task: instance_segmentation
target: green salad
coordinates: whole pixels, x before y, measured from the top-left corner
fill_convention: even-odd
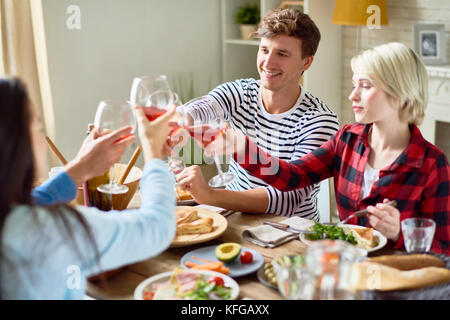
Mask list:
[[[312,229],[316,233],[309,235],[309,239],[312,240],[328,239],[335,240],[342,240],[350,243],[356,246],[357,242],[354,236],[350,233],[345,232],[344,228],[336,226],[329,225],[325,225],[316,222]]]
[[[213,281],[211,284],[201,280],[197,282],[196,289],[188,293],[186,297],[193,300],[209,300],[213,299],[222,300],[220,299],[226,300],[230,300],[232,288],[224,287],[220,285],[216,285]]]

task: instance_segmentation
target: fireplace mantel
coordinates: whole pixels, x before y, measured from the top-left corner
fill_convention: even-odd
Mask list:
[[[445,122],[450,123],[450,65],[448,66],[426,66],[429,77],[429,103],[425,113],[426,113],[424,122],[420,128],[425,138],[435,144],[436,136],[436,121]]]

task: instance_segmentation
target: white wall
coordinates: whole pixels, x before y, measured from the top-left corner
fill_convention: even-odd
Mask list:
[[[67,159],[74,157],[84,138],[88,122],[93,122],[95,111],[99,101],[103,99],[128,99],[132,80],[134,76],[158,73],[165,73],[173,80],[180,75],[189,78],[193,72],[196,95],[203,94],[221,82],[220,6],[218,0],[128,0],[43,0],[44,17],[47,40],[50,78],[54,102],[56,129],[56,143]],[[65,12],[70,5],[78,5],[81,10],[81,30],[69,30],[66,26],[66,22],[70,15]]]
[[[413,30],[414,23],[441,24],[445,24],[446,29],[447,47],[447,56],[450,60],[450,0],[388,0],[387,5],[389,21],[389,25],[383,27],[379,30],[371,30],[367,28],[362,28],[361,33],[360,50],[365,49],[385,43],[397,41],[405,44],[414,49]],[[350,58],[356,54],[356,31],[355,27],[343,27],[342,42],[343,49],[342,64],[342,93],[341,100],[342,116],[340,123],[342,125],[353,122],[354,118],[351,102],[348,100],[352,87],[352,72],[350,66]]]

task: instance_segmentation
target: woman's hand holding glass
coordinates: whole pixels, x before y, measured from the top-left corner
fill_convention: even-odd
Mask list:
[[[103,135],[93,129],[84,141],[76,157],[65,166],[65,170],[73,179],[76,185],[80,185],[84,182],[92,178],[103,174],[116,163],[120,160],[127,147],[135,141],[135,136],[131,135],[133,130],[131,125]]]
[[[173,106],[164,114],[154,121],[148,121],[143,107],[135,106],[134,109],[138,125],[138,133],[142,144],[144,159],[147,162],[153,159],[161,159],[164,155],[164,150],[170,130],[169,124],[176,111],[175,106]]]

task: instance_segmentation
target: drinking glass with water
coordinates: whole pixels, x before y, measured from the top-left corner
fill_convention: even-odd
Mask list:
[[[420,218],[410,218],[402,221],[401,226],[404,239],[405,247],[407,252],[426,252],[430,250],[435,231],[436,225],[434,221],[430,219]]]

